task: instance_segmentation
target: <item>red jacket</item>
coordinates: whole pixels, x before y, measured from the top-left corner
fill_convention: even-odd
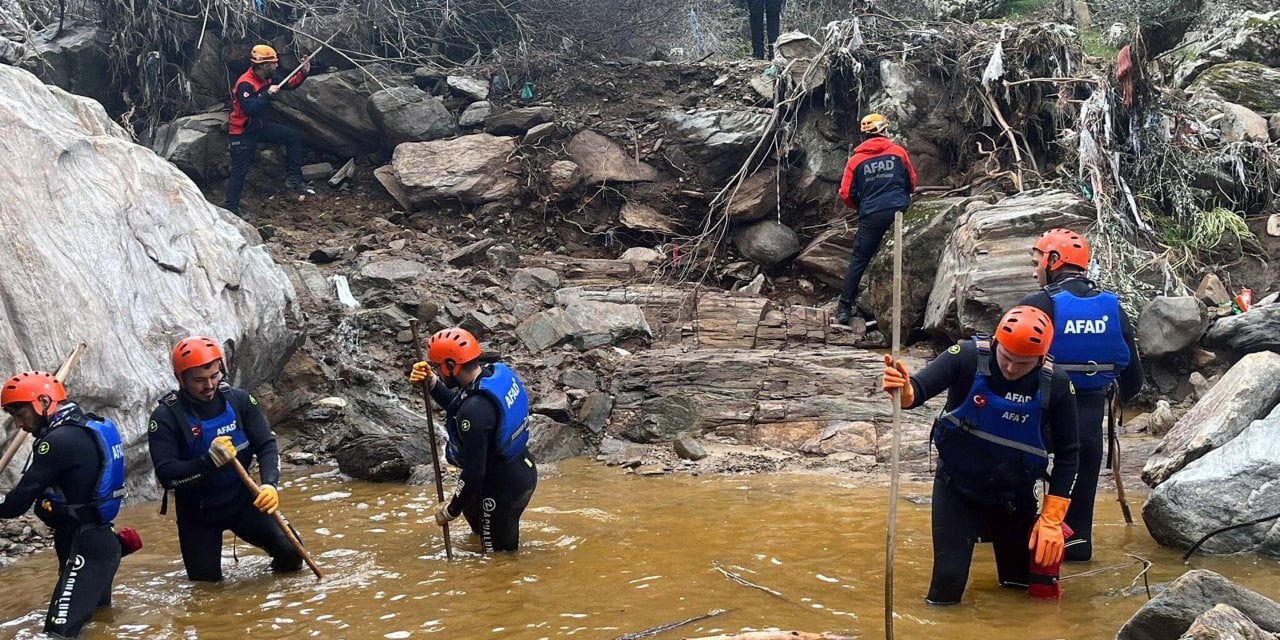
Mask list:
[[[278,70],[273,79],[261,80],[250,67],[237,81],[232,96],[232,110],[229,120],[228,131],[230,135],[240,135],[246,133],[253,133],[265,126],[272,97],[267,91],[270,86],[287,75]],[[302,83],[307,74],[300,72],[281,88],[288,90],[294,89]]]
[[[859,145],[846,165],[839,193],[840,199],[847,207],[855,209],[862,215],[888,210],[904,210],[910,204],[910,195],[916,187],[916,174],[905,149],[886,138],[878,135],[870,137]]]

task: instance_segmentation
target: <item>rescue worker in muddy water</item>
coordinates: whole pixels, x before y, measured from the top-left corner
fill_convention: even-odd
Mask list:
[[[122,558],[122,544],[112,526],[124,495],[125,468],[123,447],[117,428],[110,420],[82,411],[76,403],[69,401],[65,388],[52,374],[33,370],[8,379],[0,392],[0,404],[22,429],[35,436],[30,463],[12,492],[0,497],[0,518],[18,518],[35,504],[35,515],[53,529],[55,549],[60,570],[45,620],[44,632],[53,637],[76,638],[97,609],[110,606],[112,583]]]
[[[221,581],[222,536],[227,529],[243,540],[266,551],[272,558],[271,569],[276,572],[296,572],[304,562],[271,515],[278,507],[279,455],[275,437],[252,395],[225,382],[226,372],[222,350],[208,337],[195,336],[180,341],[172,351],[171,362],[180,387],[161,398],[148,423],[148,443],[157,478],[165,491],[160,513],[167,511],[168,490],[174,491],[179,544],[188,579],[196,581]],[[237,459],[248,470],[256,457],[260,469],[261,487],[254,496],[242,482],[231,462]]]
[[[537,468],[527,448],[529,404],[527,393],[517,375],[503,363],[484,364],[480,363],[481,347],[473,334],[455,326],[436,332],[428,341],[427,360],[413,364],[409,380],[414,385],[425,383],[435,401],[446,411],[446,460],[462,470],[453,497],[435,507],[435,522],[442,526],[461,516],[465,518],[472,532],[480,537],[484,553],[516,551],[519,541],[519,521],[537,485]],[[432,364],[440,369],[440,377],[432,371]]]
[[[940,605],[959,603],[966,587],[974,546],[981,539],[993,543],[999,583],[1005,587],[1030,588],[1034,596],[1046,590],[1057,596],[1057,574],[1064,548],[1063,520],[1070,503],[1078,465],[1076,403],[1069,377],[1047,357],[1055,331],[1047,315],[1032,306],[1017,306],[1002,316],[992,337],[978,336],[955,344],[914,376],[903,363],[886,355],[882,386],[886,391],[901,390],[901,407],[914,408],[946,390],[946,407],[934,423],[931,438],[939,457],[932,493],[932,536],[934,556],[931,584],[925,601]],[[1037,516],[1034,491],[1037,481],[1048,478],[1048,488]],[[1047,474],[1050,452],[1053,456],[1052,472]]]
[[[1053,320],[1055,336],[1050,352],[1056,367],[1068,373],[1077,392],[1078,435],[1080,444],[1080,467],[1071,505],[1064,520],[1074,534],[1066,541],[1065,562],[1084,562],[1092,558],[1094,505],[1104,449],[1103,418],[1109,396],[1118,391],[1121,401],[1128,401],[1142,390],[1144,376],[1130,323],[1114,293],[1100,289],[1086,277],[1090,262],[1088,242],[1079,234],[1068,229],[1052,229],[1039,237],[1032,248],[1034,275],[1042,290],[1023,299],[1021,304],[1033,306],[1045,312]]]

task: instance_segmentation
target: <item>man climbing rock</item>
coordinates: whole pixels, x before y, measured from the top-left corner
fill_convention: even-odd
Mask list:
[[[303,63],[300,71],[285,84],[278,84],[287,75],[280,70],[276,51],[268,45],[255,45],[250,52],[251,67],[236,81],[232,96],[232,110],[229,120],[230,176],[227,186],[224,208],[240,216],[240,201],[245,181],[260,142],[282,144],[286,149],[288,169],[286,189],[303,196],[316,193],[304,182],[301,170],[303,158],[301,138],[293,129],[271,122],[269,118],[271,102],[281,89],[295,90],[305,79],[310,69],[310,61]]]
[[[858,223],[851,258],[836,309],[836,322],[843,324],[849,324],[862,277],[869,263],[878,251],[885,234],[893,225],[896,211],[906,211],[916,184],[916,174],[905,149],[889,140],[886,134],[889,124],[883,114],[871,113],[860,121],[860,130],[867,138],[855,148],[855,152],[846,165],[839,192],[840,199],[848,207],[858,212]]]
[[[780,15],[785,0],[747,0],[753,57],[757,59],[768,59],[773,57],[773,47],[778,38],[780,30]]]
[[[270,553],[273,572],[292,572],[301,569],[302,559],[270,515],[278,508],[279,458],[275,437],[252,395],[227,383],[222,350],[208,337],[195,336],[179,341],[171,355],[172,366],[180,388],[162,397],[148,424],[150,453],[158,480],[167,492],[161,511],[165,511],[168,490],[174,490],[179,543],[188,579],[198,581],[221,581],[221,556],[223,532],[230,529],[237,537]],[[237,459],[248,470],[256,457],[260,470],[261,486],[257,495],[252,495],[230,462]]]
[[[82,411],[67,395],[64,385],[47,372],[29,371],[8,379],[0,392],[0,404],[20,428],[35,436],[31,461],[14,489],[0,498],[0,519],[21,516],[38,501],[34,514],[52,528],[60,570],[45,620],[44,632],[55,637],[77,638],[96,609],[111,605],[111,585],[120,563],[123,548],[112,527],[124,495],[125,466],[123,448],[118,430],[110,420]]]
[[[500,363],[484,365],[480,362],[481,348],[473,334],[456,326],[437,332],[428,341],[427,359],[441,370],[438,378],[428,362],[415,362],[409,380],[413,384],[426,383],[435,401],[446,409],[447,461],[462,470],[454,496],[436,507],[435,520],[441,526],[463,515],[474,534],[480,536],[484,552],[516,551],[519,540],[519,518],[529,502],[537,484],[537,468],[527,448],[529,401],[522,383],[510,368]]]
[[[952,346],[916,375],[910,375],[905,365],[886,356],[883,383],[886,392],[901,388],[901,407],[913,408],[946,390],[946,407],[934,424],[933,439],[939,458],[932,494],[933,571],[927,602],[933,604],[958,604],[966,587],[974,546],[980,536],[992,542],[1000,585],[1026,589],[1033,580],[1056,583],[1057,575],[1033,575],[1029,566],[1056,567],[1062,558],[1064,539],[1062,523],[1069,504],[1078,462],[1075,395],[1066,372],[1055,368],[1047,357],[1054,334],[1052,321],[1035,307],[1017,306],[1003,315],[992,338],[979,336]],[[1042,508],[1037,517],[1034,484],[1045,477],[1051,451],[1054,462]]]
[[[1104,449],[1103,421],[1105,406],[1116,382],[1121,401],[1129,401],[1142,390],[1144,377],[1131,325],[1115,294],[1101,289],[1086,277],[1090,261],[1089,245],[1079,233],[1064,229],[1051,229],[1038,238],[1032,250],[1035,277],[1043,290],[1025,298],[1021,303],[1042,309],[1054,322],[1055,338],[1050,352],[1056,367],[1068,373],[1077,392],[1078,434],[1080,445],[1080,468],[1071,506],[1066,515],[1066,523],[1074,533],[1066,543],[1065,560],[1070,562],[1090,561],[1093,549],[1092,530],[1094,505]]]

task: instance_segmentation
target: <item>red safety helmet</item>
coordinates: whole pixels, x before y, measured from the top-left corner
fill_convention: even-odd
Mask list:
[[[50,373],[39,371],[28,371],[16,375],[5,382],[0,394],[0,406],[7,408],[14,404],[29,403],[37,414],[46,417],[55,413],[59,403],[67,400],[67,394],[64,386]]]
[[[1034,250],[1042,252],[1040,265],[1048,271],[1054,271],[1065,265],[1072,265],[1087,270],[1090,262],[1090,252],[1085,238],[1076,232],[1061,228],[1057,228],[1047,231],[1039,237],[1034,245]],[[1051,253],[1056,253],[1058,257],[1054,263],[1049,263]]]
[[[210,338],[202,336],[193,336],[180,341],[174,348],[172,354],[172,364],[175,377],[181,382],[183,373],[190,369],[204,366],[212,362],[224,360],[222,350]]]
[[[1022,305],[1013,308],[1006,312],[997,325],[994,339],[1007,351],[1018,356],[1028,357],[1033,356],[1045,356],[1049,351],[1053,336],[1053,324],[1046,313],[1034,306]]]
[[[460,367],[478,358],[481,354],[481,348],[473,334],[466,330],[458,327],[451,327],[437,332],[430,337],[427,344],[428,351],[427,356],[428,360],[440,367],[442,372],[446,375],[452,376],[456,375]]]

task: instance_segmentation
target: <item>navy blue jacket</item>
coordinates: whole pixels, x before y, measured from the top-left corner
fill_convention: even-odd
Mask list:
[[[856,209],[861,216],[888,210],[905,210],[910,203],[910,195],[916,187],[916,174],[905,150],[885,137],[877,135],[870,137],[859,145],[846,165],[839,193],[841,199],[847,207]]]

